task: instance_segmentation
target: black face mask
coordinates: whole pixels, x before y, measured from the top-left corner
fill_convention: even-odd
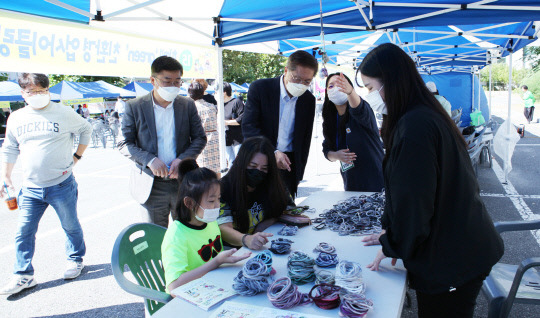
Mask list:
[[[257,169],[247,169],[246,171],[247,183],[249,187],[255,188],[263,182],[266,178],[267,173],[264,172]]]

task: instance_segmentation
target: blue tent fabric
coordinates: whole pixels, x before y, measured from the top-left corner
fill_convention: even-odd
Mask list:
[[[118,96],[127,97],[135,97],[134,93],[115,86],[102,81],[94,82],[75,82],[63,81],[50,88],[50,92],[60,95],[62,100],[70,99],[89,98],[117,98]]]
[[[246,83],[243,83],[241,86],[247,89],[249,89],[250,84]]]
[[[451,72],[447,72],[447,73],[435,75],[421,75],[425,82],[433,81],[436,85],[440,95],[445,97],[451,104],[453,110],[461,108],[462,110],[462,114],[461,118],[462,122],[461,126],[464,127],[469,126],[471,121],[470,114],[475,110],[480,109],[486,121],[490,116],[487,99],[484,91],[480,85],[479,89],[479,78],[475,75],[465,73]],[[480,105],[478,101],[478,94],[480,94]]]
[[[19,85],[14,81],[2,81],[4,82],[0,82],[0,101],[22,101],[23,99],[21,93],[21,89]]]
[[[458,5],[454,0],[378,0],[371,9],[367,8],[363,9],[367,17],[372,11],[373,19],[372,25],[379,29],[390,29],[429,26],[465,25],[472,23],[486,23],[494,24],[509,22],[522,22],[540,20],[540,10],[518,9],[524,6],[538,6],[540,2],[532,0],[498,0],[485,4],[493,6],[511,6],[517,8],[512,10],[493,10],[474,8],[470,9],[466,6],[477,2],[477,0],[461,0]],[[270,23],[244,22],[220,20],[217,35],[222,41],[222,46],[236,45],[294,38],[301,38],[319,35],[321,30],[315,26],[320,24],[320,13],[319,0],[301,0],[289,1],[283,0],[265,1],[225,0],[219,17],[228,18],[281,21],[281,25],[274,27]],[[322,3],[324,16],[323,20],[324,24],[335,24],[339,27],[325,28],[325,34],[349,32],[354,28],[364,28],[369,27],[354,3],[350,1],[327,1]],[[454,10],[441,14],[437,14],[419,19],[407,19],[423,15],[440,12],[441,8],[432,7],[426,4],[455,4]],[[303,22],[313,23],[312,27],[285,23],[303,18]],[[418,7],[406,6],[397,6],[390,3],[411,3],[419,5]],[[261,31],[233,38],[228,37],[254,30]],[[335,14],[328,14],[338,10],[342,12]]]
[[[230,85],[231,85],[231,89],[234,91],[236,90],[238,92],[243,93],[247,93],[248,91],[248,89],[233,82],[231,82]]]
[[[430,68],[443,66],[454,67],[472,66],[476,65],[481,66],[486,65],[486,46],[491,45],[493,49],[501,49],[501,58],[509,54],[508,48],[516,51],[536,40],[534,39],[515,39],[511,42],[508,38],[495,36],[500,34],[526,36],[532,37],[535,31],[531,22],[522,22],[513,24],[496,27],[487,24],[473,25],[449,26],[427,27],[414,28],[415,32],[407,32],[397,31],[395,37],[404,50],[416,58],[416,62],[419,67],[425,66]],[[378,37],[372,32],[361,31],[357,32],[336,33],[325,36],[325,42],[331,42],[336,44],[326,44],[325,50],[330,59],[329,64],[344,64],[347,60],[355,66],[359,65],[369,50],[358,45],[363,41],[370,38],[374,40],[368,44],[374,46],[391,42],[395,35],[387,36],[381,33]],[[314,55],[321,62],[322,57],[319,51],[322,47],[320,35],[303,39],[285,40],[280,41],[280,50],[286,57],[298,49],[304,49]],[[484,41],[483,43],[473,44],[466,38],[462,36],[447,37],[443,34],[434,32],[456,32],[456,30],[467,31],[475,30],[489,28],[481,31],[481,35],[475,35],[471,40],[476,41]],[[424,42],[427,44],[412,44],[416,42]]]
[[[82,23],[89,23],[89,19],[88,17],[63,8],[43,0],[0,0],[0,9],[36,15],[46,17]],[[62,2],[77,8],[88,12],[90,9],[90,0],[62,0]]]
[[[123,88],[125,89],[134,92],[137,97],[142,96],[147,94],[153,89],[153,85],[150,83],[134,82],[130,83]]]

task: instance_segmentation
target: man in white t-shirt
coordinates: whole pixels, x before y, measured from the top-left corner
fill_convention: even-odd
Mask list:
[[[14,294],[36,285],[32,263],[35,247],[36,234],[40,220],[49,205],[53,207],[59,217],[61,225],[67,237],[66,250],[68,265],[63,279],[73,279],[79,276],[84,266],[83,260],[86,250],[82,229],[77,216],[77,208],[78,186],[72,173],[72,168],[81,158],[90,140],[93,126],[70,108],[50,101],[48,77],[44,74],[32,73],[20,73],[19,84],[22,90],[22,96],[28,105],[12,113],[7,122],[6,135],[2,149],[2,178],[0,190],[0,197],[3,197],[6,185],[11,194],[15,192],[12,180],[12,171],[19,156],[23,173],[23,181],[21,190],[18,196],[19,218],[15,241],[16,260],[13,280],[0,290],[0,294],[7,295]],[[77,150],[72,154],[74,135],[79,135],[79,144]]]
[[[119,113],[118,114],[120,118],[121,121],[123,117],[125,112],[125,103],[120,96],[118,96],[117,101],[115,105],[115,109],[114,110]]]

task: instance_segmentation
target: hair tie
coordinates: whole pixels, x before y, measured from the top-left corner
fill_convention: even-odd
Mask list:
[[[267,293],[268,298],[273,305],[278,308],[283,309],[287,309],[293,307],[297,305],[301,305],[306,304],[311,302],[311,300],[307,294],[301,293],[288,277],[283,277],[276,280],[269,288]]]
[[[359,263],[343,260],[338,263],[336,270],[335,280],[335,284],[341,287],[343,291],[347,293],[358,294],[363,294],[365,291],[365,285],[363,282],[361,265]]]
[[[294,283],[298,285],[306,284],[315,280],[314,267],[315,261],[305,253],[299,251],[295,251],[289,256],[287,265],[288,269],[288,275],[292,281]]]
[[[316,306],[322,309],[332,309],[338,307],[340,304],[340,297],[339,293],[341,289],[339,286],[337,286],[326,284],[322,284],[318,285],[314,285],[309,294],[310,299],[314,302]]]
[[[332,245],[328,243],[324,242],[320,242],[314,249],[314,252],[322,252],[330,254],[335,254],[336,250],[336,248]]]
[[[372,300],[368,299],[362,294],[345,294],[347,295],[342,295],[341,299],[340,312],[340,316],[350,318],[362,318],[373,308],[373,304]]]
[[[275,254],[286,254],[290,252],[291,246],[293,242],[292,240],[281,238],[276,239],[278,240],[272,240],[271,243],[271,247],[268,249]]]
[[[335,277],[333,273],[329,271],[325,270],[321,270],[317,272],[316,273],[316,277],[315,284],[324,284],[322,283],[333,285],[335,282]]]
[[[298,226],[292,226],[284,225],[280,231],[278,233],[279,235],[288,236],[292,236],[296,235],[298,230]]]
[[[246,262],[241,270],[234,279],[233,289],[241,295],[246,296],[253,296],[259,293],[267,290],[270,284],[269,282],[270,278],[269,272],[267,270],[267,265],[262,261],[258,259],[253,258]]]
[[[332,254],[324,252],[321,252],[315,261],[316,265],[320,267],[335,267],[338,263],[338,258],[336,254]]]
[[[273,261],[272,259],[272,255],[268,250],[264,250],[256,255],[254,258],[255,259],[260,261],[264,263],[266,267],[266,270],[268,274],[272,274],[272,269],[273,271],[272,265]]]

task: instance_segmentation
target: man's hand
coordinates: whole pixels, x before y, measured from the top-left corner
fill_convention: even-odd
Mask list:
[[[149,166],[149,167],[154,175],[155,176],[159,177],[164,178],[168,176],[169,172],[166,165],[158,158],[156,157]]]
[[[382,260],[386,257],[382,251],[382,249],[380,249],[377,254],[373,262],[365,266],[367,268],[373,271],[377,271],[379,270],[379,266]],[[396,257],[395,259],[394,257],[391,262],[392,266],[395,266],[397,261]]]
[[[6,178],[2,183],[0,189],[0,198],[3,199],[5,195],[8,190],[10,192],[10,196],[13,197],[15,193],[15,189],[12,183],[11,179]],[[6,185],[7,187],[7,191],[6,190]]]
[[[178,177],[178,167],[182,160],[181,160],[177,158],[171,162],[170,168],[168,172],[169,177],[173,179],[177,179]]]
[[[290,173],[291,169],[290,167],[291,163],[290,160],[286,154],[278,150],[275,153],[275,155],[277,163],[278,168],[284,170],[288,170]]]

